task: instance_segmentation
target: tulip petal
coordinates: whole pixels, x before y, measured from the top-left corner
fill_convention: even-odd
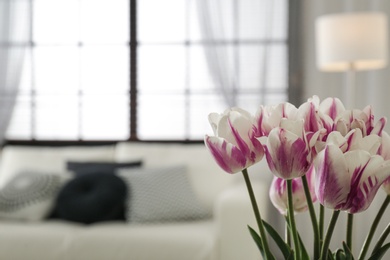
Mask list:
[[[252,129],[252,125],[250,121],[239,113],[237,112],[231,112],[229,115],[228,124],[229,122],[229,127],[232,133],[234,140],[233,144],[236,144],[244,155],[244,156],[249,157],[251,151],[249,145],[251,141],[250,138],[250,133],[249,133]]]
[[[382,131],[381,140],[381,145],[379,149],[378,154],[379,154],[386,160],[390,160],[390,137],[388,133],[384,131]]]
[[[305,131],[310,132],[317,132],[321,128],[320,121],[317,111],[317,109],[316,105],[312,102],[306,102],[301,105],[298,109],[298,117],[302,118],[304,121],[304,127]]]
[[[307,161],[309,153],[306,143],[296,135],[282,128],[275,128],[270,133],[265,147],[265,151],[266,157],[270,170],[277,176],[284,179],[290,179],[300,177],[304,175],[308,169],[309,165],[308,161]]]
[[[270,187],[269,194],[270,199],[275,208],[283,215],[287,215],[287,210],[288,206],[287,201],[286,180],[274,176]]]
[[[303,139],[304,127],[304,121],[302,120],[292,120],[284,118],[283,118],[280,123],[280,127],[290,132]]]
[[[369,207],[375,196],[378,190],[384,182],[390,175],[390,162],[383,162],[383,158],[379,156],[372,156],[370,160],[365,167],[362,173],[360,174],[357,173],[352,179],[351,186],[351,191],[349,195],[348,201],[344,207],[349,213],[356,213],[361,212],[365,210]]]
[[[218,113],[210,113],[208,117],[208,120],[212,128],[214,135],[218,134],[217,133],[217,130],[220,119],[221,119],[221,115]]]
[[[380,162],[371,162],[370,166],[371,156],[368,152],[361,150],[355,150],[345,153],[345,158],[347,163],[349,176],[350,176],[350,185],[349,183],[350,191],[348,197],[341,209],[354,212],[353,207],[362,207],[365,202],[364,202],[366,194],[362,193],[361,187],[362,181],[364,175],[370,174],[372,170],[376,168]],[[367,187],[365,187],[365,191],[368,192]],[[377,183],[377,181],[374,182]]]
[[[334,209],[339,209],[346,201],[350,188],[350,181],[347,164],[342,152],[336,145],[327,145],[325,149],[318,154],[316,162],[316,173],[315,177],[316,181],[315,190],[317,198],[322,205]]]
[[[319,110],[323,112],[325,114],[331,117],[332,120],[335,120],[338,116],[340,114],[344,112],[345,110],[345,108],[342,102],[337,98],[327,98],[321,102],[319,108]]]
[[[235,173],[245,168],[246,164],[246,158],[238,148],[230,143],[228,143],[225,139],[217,137],[205,135],[205,142],[206,146],[209,150],[217,163],[222,169],[229,173]]]
[[[384,117],[382,117],[375,125],[371,131],[370,130],[369,134],[376,134],[380,136],[381,136],[382,133],[385,126],[387,122],[387,119]]]

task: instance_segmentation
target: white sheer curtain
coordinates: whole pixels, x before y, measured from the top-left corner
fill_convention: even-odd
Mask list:
[[[346,82],[346,73],[326,73],[318,71],[316,67],[314,28],[316,18],[321,15],[334,13],[347,12],[372,11],[379,11],[387,13],[390,19],[390,1],[384,0],[375,0],[371,1],[359,0],[347,0],[343,1],[335,0],[320,0],[318,1],[306,1],[301,13],[304,14],[304,24],[302,29],[305,33],[303,38],[305,63],[304,67],[305,75],[304,83],[305,81],[304,93],[305,99],[315,94],[320,96],[322,99],[329,96],[334,96],[342,98],[343,92],[343,87]],[[356,107],[361,109],[369,104],[373,106],[374,112],[376,116],[376,120],[383,116],[390,118],[390,104],[389,100],[390,94],[390,66],[384,69],[378,70],[357,72],[356,77],[357,90],[356,97]],[[379,189],[377,196],[369,209],[362,213],[355,215],[354,222],[354,240],[353,251],[358,254],[362,245],[366,235],[377,212],[385,197],[385,193]],[[346,215],[341,213],[334,235],[334,243],[331,245],[333,250],[341,246],[341,241],[345,240],[346,220]],[[310,239],[312,233],[310,229],[306,228],[311,219],[306,215],[302,217],[299,214],[299,228],[307,230],[303,236]],[[374,237],[374,242],[390,221],[389,209],[387,209]],[[388,124],[386,131],[390,130]]]
[[[287,15],[287,1],[265,0],[197,0],[198,19],[200,24],[200,28],[208,69],[216,87],[223,97],[227,106],[234,106],[239,104],[238,100],[242,86],[243,78],[248,75],[251,69],[257,69],[251,80],[256,81],[248,84],[257,85],[260,90],[260,100],[264,105],[266,93],[271,87],[272,83],[270,79],[275,72],[280,70],[280,77],[283,81],[285,72],[288,68],[282,68],[288,63],[285,63],[277,68],[272,64],[282,61],[281,55],[285,55],[278,47],[283,45],[283,41],[286,41]],[[242,60],[245,51],[254,46],[257,47],[261,46],[257,52],[252,50],[252,54],[249,58],[253,63],[251,68],[248,63]]]
[[[202,37],[207,43],[204,49],[205,51],[207,63],[212,76],[213,80],[219,91],[223,96],[227,106],[231,107],[236,105],[236,100],[235,93],[238,84],[236,75],[237,71],[229,46],[226,42],[234,39],[233,24],[233,9],[232,2],[219,0],[214,1],[204,0],[198,0],[197,3],[200,26]]]
[[[29,34],[30,10],[31,4],[30,0],[2,0],[0,3],[0,143],[4,142],[4,136],[11,118],[13,109],[16,101],[16,97],[21,76],[24,58],[24,52],[29,41],[30,33]]]

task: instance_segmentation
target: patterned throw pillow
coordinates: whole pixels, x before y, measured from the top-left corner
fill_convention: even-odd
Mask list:
[[[57,174],[41,173],[37,172],[21,172],[13,177],[0,191],[0,219],[24,220],[31,221],[36,221],[44,219],[50,212],[53,206],[56,197],[65,180],[64,176],[61,176]]]
[[[174,166],[176,167],[154,168],[141,168],[119,169],[117,174],[124,179],[129,187],[130,192],[127,204],[127,212],[126,216],[128,221],[134,223],[170,222],[175,221],[197,220],[210,217],[207,211],[199,202],[193,190],[189,181],[187,172],[185,166]]]

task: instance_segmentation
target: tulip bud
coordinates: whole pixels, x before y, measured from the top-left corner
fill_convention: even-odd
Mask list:
[[[273,204],[279,211],[282,215],[287,215],[288,204],[287,183],[285,179],[274,177],[269,191],[270,199]],[[296,213],[303,212],[307,210],[307,200],[305,194],[303,185],[302,178],[297,178],[292,180],[292,192],[294,212]],[[309,170],[306,174],[308,184],[312,202],[316,202],[317,199],[315,194],[314,185],[315,185],[314,180],[315,168],[311,166]]]
[[[287,215],[288,209],[288,199],[287,184],[287,180],[278,177],[274,177],[270,188],[269,193],[270,199],[272,203],[279,212],[284,215]],[[292,180],[292,189],[293,207],[295,213],[303,212],[307,210],[307,203],[301,178],[297,178]]]

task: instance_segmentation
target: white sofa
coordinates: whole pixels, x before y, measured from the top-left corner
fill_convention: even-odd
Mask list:
[[[120,221],[104,222],[87,225],[59,220],[47,220],[30,222],[22,221],[0,220],[0,259],[15,260],[69,259],[74,260],[98,259],[171,260],[212,260],[261,259],[260,255],[247,229],[247,224],[256,227],[248,196],[240,174],[228,175],[217,166],[203,144],[165,144],[121,142],[115,145],[80,147],[42,147],[6,146],[2,151],[0,169],[0,188],[17,172],[25,170],[64,172],[68,160],[88,161],[94,160],[122,162],[141,158],[145,167],[167,166],[177,164],[184,164],[188,167],[191,184],[199,200],[213,215],[211,219],[198,221],[140,225]],[[269,219],[268,178],[264,181],[256,177],[255,171],[250,171],[260,210],[264,218]]]

